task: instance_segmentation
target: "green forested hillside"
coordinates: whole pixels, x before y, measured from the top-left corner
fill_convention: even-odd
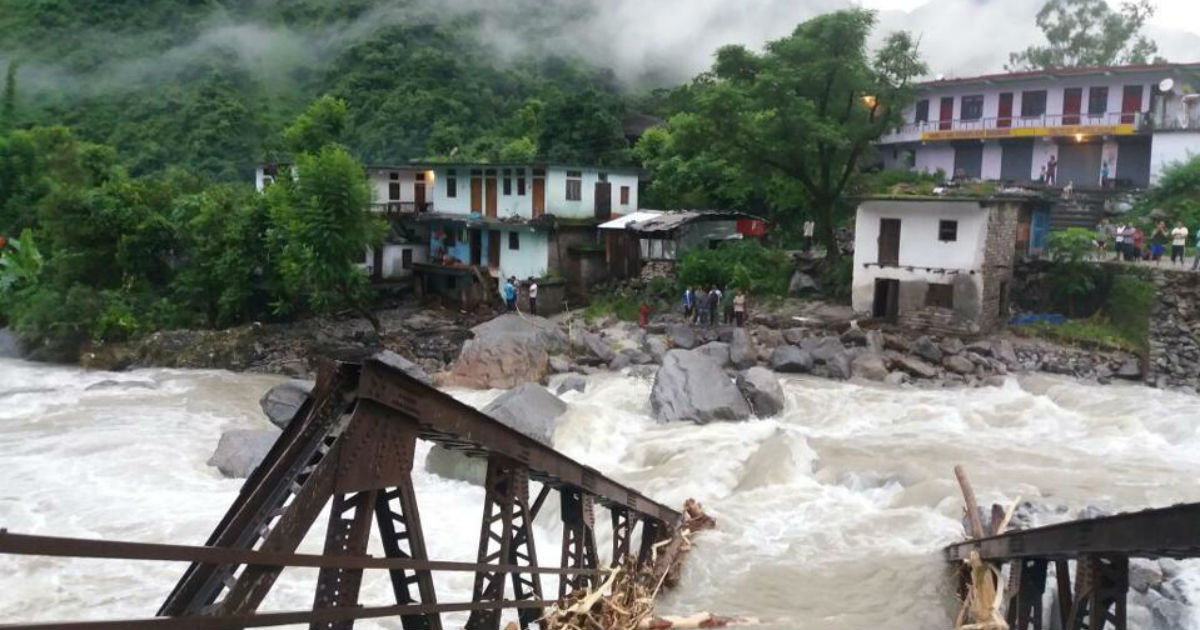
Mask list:
[[[462,6],[449,11],[425,1],[353,0],[10,0],[0,4],[0,64],[17,62],[16,124],[21,125],[66,124],[81,138],[111,146],[134,176],[174,166],[222,180],[247,180],[254,162],[282,150],[277,131],[317,96],[328,93],[344,99],[351,109],[345,141],[357,156],[370,163],[453,156],[457,159],[521,159],[613,163],[629,159],[619,124],[624,104],[609,73],[572,60],[546,55],[504,54],[483,37],[487,17]],[[531,40],[548,21],[577,19],[575,14],[545,15],[557,11],[551,4],[528,29]]]

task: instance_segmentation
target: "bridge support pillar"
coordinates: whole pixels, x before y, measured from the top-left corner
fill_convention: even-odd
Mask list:
[[[1048,562],[1042,559],[1019,559],[1011,562],[1008,589],[1009,594],[1006,610],[1006,620],[1011,630],[1042,630],[1043,611],[1042,600],[1046,581]]]
[[[376,499],[376,516],[386,558],[411,558],[417,560],[428,560],[411,477],[407,476],[394,488],[379,492]],[[436,604],[436,596],[431,574],[428,570],[407,571],[401,568],[388,570],[397,604]],[[404,615],[401,619],[404,630],[441,630],[440,616],[434,613],[427,615]],[[417,592],[415,598],[410,588],[415,584]]]
[[[1077,561],[1074,598],[1067,630],[1100,630],[1106,626],[1119,630],[1126,630],[1126,600],[1128,588],[1128,558],[1123,556],[1082,555]]]
[[[330,517],[323,554],[330,556],[344,555],[361,556],[366,554],[375,502],[376,490],[334,495],[330,511]],[[313,609],[353,607],[357,605],[363,570],[351,568],[323,568],[319,571]],[[310,630],[350,630],[353,626],[353,619],[329,622],[314,622],[310,624]]]
[[[485,501],[477,562],[484,564],[508,564],[522,566],[537,566],[530,514],[528,487],[529,482],[528,469],[521,464],[497,455],[490,455],[485,486]],[[491,570],[476,573],[472,601],[476,603],[487,602],[501,602],[504,598],[504,581],[507,571]],[[536,573],[513,572],[511,578],[514,591],[514,600],[542,600],[540,581]],[[467,630],[498,630],[500,621],[500,609],[472,611],[466,625]],[[542,616],[541,608],[520,608],[518,615],[522,628],[526,628]]]
[[[631,541],[635,522],[628,509],[617,507],[610,508],[612,527],[612,555],[611,562],[612,566],[618,565],[631,551]]]
[[[593,496],[575,488],[564,486],[560,490],[562,519],[563,523],[561,567],[566,568],[593,569],[598,568],[598,562],[594,532]],[[559,581],[559,595],[560,599],[577,589],[588,589],[594,584],[594,576],[585,574],[563,574]]]

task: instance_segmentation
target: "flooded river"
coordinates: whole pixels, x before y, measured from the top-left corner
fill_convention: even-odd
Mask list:
[[[693,496],[703,502],[719,528],[698,536],[680,588],[661,602],[663,611],[754,615],[773,628],[943,628],[952,626],[954,601],[938,548],[961,537],[961,498],[951,469],[955,463],[967,464],[981,502],[1012,502],[1017,496],[1074,511],[1088,504],[1112,511],[1200,500],[1200,398],[1134,386],[1098,386],[1042,377],[1010,378],[1005,387],[964,390],[895,389],[802,378],[786,379],[787,409],[776,419],[710,425],[658,424],[649,416],[649,381],[615,375],[592,376],[587,392],[564,395],[570,409],[555,432],[555,447],[671,506]],[[279,378],[214,371],[151,370],[106,374],[0,358],[0,526],[15,532],[201,545],[241,486],[205,464],[223,430],[266,426],[256,401]],[[2,557],[0,566],[0,622],[151,616],[185,567],[172,563]],[[418,451],[416,486],[430,554],[434,559],[474,561],[482,489],[424,473],[425,444]],[[311,606],[315,571],[287,570],[261,610],[287,610]],[[557,510],[547,508],[535,528],[542,563],[558,562]],[[469,601],[471,574],[438,574],[438,601]],[[368,571],[362,599],[367,606],[392,604],[386,574]],[[1200,605],[1200,568],[1189,562],[1178,580],[1191,602]],[[1135,601],[1130,610],[1131,628],[1152,626],[1151,612]],[[458,398],[480,407],[500,393],[455,391]],[[400,628],[399,619],[359,621],[359,628]],[[599,549],[608,549],[607,516],[600,514]],[[320,552],[320,535],[305,540],[302,550]],[[553,577],[542,583],[547,595],[557,591]],[[451,617],[445,627],[461,627],[462,617]],[[1200,628],[1194,609],[1187,623]]]

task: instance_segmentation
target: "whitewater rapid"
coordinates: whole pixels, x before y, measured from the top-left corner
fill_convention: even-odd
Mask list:
[[[801,378],[786,378],[787,409],[779,418],[713,425],[656,424],[649,414],[650,381],[617,375],[591,376],[586,393],[565,393],[569,408],[554,436],[556,448],[670,506],[697,497],[719,525],[697,537],[679,588],[661,602],[662,611],[754,615],[773,628],[945,628],[953,625],[953,593],[938,549],[961,536],[961,498],[951,468],[966,463],[982,504],[1026,499],[1067,506],[1072,514],[1087,504],[1118,511],[1200,500],[1200,398],[1136,386],[1098,386],[1045,377],[1010,378],[1004,387],[956,390],[901,389]],[[241,486],[205,464],[225,429],[265,427],[257,398],[280,378],[215,371],[149,370],[107,374],[0,359],[0,526],[14,532],[202,545]],[[151,616],[185,567],[172,563],[7,557],[0,557],[0,622]],[[483,491],[424,473],[425,445],[418,449],[415,482],[431,558],[473,561]],[[315,570],[286,570],[261,611],[310,607]],[[557,564],[559,549],[558,509],[551,500],[535,527],[540,561]],[[438,597],[441,602],[469,601],[472,576],[438,573]],[[384,572],[367,572],[361,601],[366,605],[390,605],[390,589]],[[462,400],[481,407],[501,392],[453,391]],[[1200,569],[1189,563],[1185,569],[1193,602],[1200,602]],[[610,543],[606,513],[597,515],[602,559]],[[1148,627],[1149,611],[1132,605],[1130,627]],[[400,628],[399,619],[358,621],[359,628]],[[301,550],[320,552],[320,534],[307,538]],[[548,597],[558,590],[551,577],[542,583]],[[445,627],[461,627],[462,616],[451,616]]]

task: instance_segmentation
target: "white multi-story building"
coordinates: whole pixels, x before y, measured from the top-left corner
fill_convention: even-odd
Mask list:
[[[1155,180],[1167,165],[1200,154],[1200,63],[1056,69],[938,80],[920,84],[916,102],[904,111],[904,124],[877,141],[885,168],[910,169],[932,173],[941,170],[948,176],[1025,183],[1047,179],[1044,169],[1052,168],[1056,186],[1072,184],[1076,189],[1145,187]]]

